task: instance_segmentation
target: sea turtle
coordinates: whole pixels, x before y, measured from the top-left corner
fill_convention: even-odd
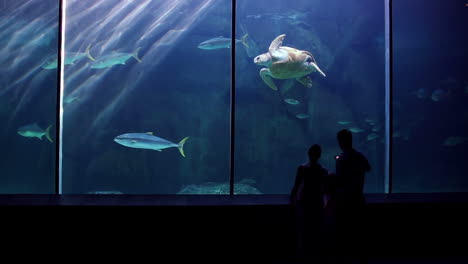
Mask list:
[[[325,73],[319,68],[313,56],[310,52],[296,49],[290,47],[282,46],[282,43],[286,35],[282,34],[275,38],[271,43],[268,52],[260,55],[254,58],[254,63],[258,65],[263,65],[269,67],[260,69],[260,76],[267,85],[274,90],[277,90],[277,87],[273,81],[273,78],[280,79],[287,79],[294,78],[305,86],[310,88],[312,85],[312,80],[307,75],[312,72],[317,71],[325,77]]]

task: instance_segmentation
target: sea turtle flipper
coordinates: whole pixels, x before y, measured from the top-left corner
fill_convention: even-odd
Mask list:
[[[297,78],[295,79],[303,85],[307,87],[307,88],[311,88],[312,86],[312,81],[310,77],[308,76],[302,76],[304,77]]]
[[[269,47],[269,52],[273,52],[272,51],[277,49],[281,46],[284,39],[286,35],[285,34],[281,34],[283,35],[280,35],[274,39],[271,43]]]
[[[273,78],[271,76],[270,70],[266,68],[262,68],[260,71],[260,75],[262,79],[271,89],[276,90],[277,90],[277,87],[273,81]]]

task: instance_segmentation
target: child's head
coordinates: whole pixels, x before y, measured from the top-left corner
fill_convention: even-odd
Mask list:
[[[319,159],[321,155],[321,147],[317,144],[315,144],[311,146],[308,151],[309,160],[312,162],[317,162]]]

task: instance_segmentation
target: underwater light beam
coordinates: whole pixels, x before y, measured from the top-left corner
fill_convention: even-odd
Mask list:
[[[92,93],[91,95],[92,90],[91,87],[99,82],[100,76],[98,76],[95,74],[94,74],[89,77],[83,82],[75,88],[74,89],[70,89],[70,94],[80,94],[85,95],[88,97],[92,97]]]
[[[85,64],[84,64],[79,68],[78,69],[74,69],[69,73],[67,73],[71,71],[66,71],[65,84],[65,90],[68,90],[71,85],[69,84],[75,84],[84,79],[85,81],[83,82],[86,82],[88,74],[87,76],[86,72],[88,71],[89,64],[87,63]]]
[[[214,8],[211,4],[214,0],[206,0],[196,7],[192,9],[192,15],[187,17],[176,26],[169,30],[158,40],[149,48],[144,57],[154,58],[151,61],[151,67],[155,67],[168,55],[175,45],[172,45],[175,43],[186,33],[193,27],[196,25],[196,19],[200,17],[204,12],[208,11],[208,7]],[[130,78],[136,81],[134,82],[126,88],[128,90],[123,94],[126,94],[133,90],[135,87],[139,87],[141,82],[144,82],[145,80],[144,76],[139,75],[140,69],[134,67],[131,71],[132,76],[138,75],[138,78]],[[166,19],[169,19],[169,14],[174,13],[177,6],[183,1],[179,1],[173,4],[170,8],[172,8],[164,13]],[[141,38],[138,45],[143,45],[140,43]]]
[[[145,11],[146,6],[147,6],[150,4],[151,0],[147,0],[147,1],[141,4],[136,8],[132,11],[123,19],[115,26],[117,32],[119,27],[124,27],[128,26],[131,22],[135,22],[136,18],[141,12]]]
[[[122,99],[124,99],[129,92],[139,85],[139,83],[145,80],[142,75],[141,68],[135,67],[131,70],[130,76],[138,76],[138,78],[131,77],[128,79],[136,80],[129,85],[124,85],[121,89],[112,99],[110,103],[106,105],[104,109],[97,115],[90,128],[90,130],[94,129],[98,125],[103,126],[101,125],[109,120],[109,115],[114,112],[117,107]],[[157,47],[163,44],[168,44],[172,43],[179,38],[182,32],[186,30],[186,27],[181,29],[173,29],[168,31],[161,39],[157,41],[153,47]],[[176,9],[183,1],[179,0],[165,6],[169,9],[162,12],[163,16],[159,18],[149,27],[153,30],[158,27],[154,26],[164,22],[163,20],[169,19]],[[198,14],[211,2],[211,0],[207,0],[204,5],[195,12],[195,16]],[[137,45],[138,46],[142,46],[141,40],[142,40],[147,36],[151,34],[151,32],[144,34]],[[161,55],[156,56],[154,53],[152,58],[156,58],[160,59]],[[182,24],[189,25],[190,21]],[[170,37],[174,38],[170,41],[168,38]],[[169,52],[168,49],[165,53]],[[193,18],[191,22],[193,22]],[[144,55],[147,56],[148,54]]]
[[[71,15],[66,19],[70,22],[67,23],[75,23],[75,21],[82,21],[86,19],[85,16],[89,14],[91,11],[89,10],[96,10],[97,8],[101,3],[102,2],[96,1],[90,5],[89,4],[84,8],[81,9],[83,10],[75,11],[75,5],[77,4],[73,3],[69,3],[68,8],[72,9],[73,10],[73,15]],[[79,3],[78,0],[76,3]]]
[[[32,3],[33,1],[34,3],[34,0],[30,0],[23,3],[23,4],[18,7],[14,7],[15,9],[11,15],[13,20],[14,18],[15,20],[15,18],[19,13],[23,11],[23,9],[27,9]]]
[[[177,42],[180,37],[196,24],[196,19],[199,18],[202,13],[207,10],[207,9],[214,0],[206,0],[195,9],[197,10],[192,10],[192,15],[183,20],[179,25],[170,30],[151,46],[147,54],[151,54],[154,56],[149,56],[152,57],[157,58],[157,61],[153,61],[153,65],[157,65],[161,60],[165,58],[170,51],[174,47],[173,43]],[[165,49],[162,53],[160,49],[164,46]],[[158,53],[158,56],[154,55]]]
[[[154,30],[158,28],[161,24],[165,23],[172,13],[175,12],[176,8],[179,7],[179,2],[180,4],[181,0],[177,0],[168,6],[167,10],[165,10],[159,18],[155,21],[146,29],[144,34],[140,37],[140,41],[145,39],[150,35],[152,34]]]
[[[106,107],[101,111],[99,113],[93,121],[88,131],[84,137],[84,138],[88,138],[92,135],[91,132],[96,130],[97,127],[106,127],[109,120],[109,118],[110,114],[114,113],[117,104],[119,103],[126,93],[126,85],[124,84],[123,83],[122,87]]]
[[[213,0],[205,0],[196,7],[192,9],[192,15],[186,17],[177,25],[168,30],[164,35],[149,48],[144,57],[152,58],[151,62],[151,66],[154,67],[166,57],[174,46],[172,44],[177,42],[189,29],[195,26],[197,18],[207,11],[209,7],[213,7]],[[139,87],[141,82],[144,82],[146,79],[143,73],[148,73],[148,68],[142,73],[142,67],[145,65],[134,65],[131,70],[127,80],[132,80],[131,84],[127,83],[120,88],[120,91],[116,92],[115,96],[111,99],[110,103],[106,105],[96,117],[92,123],[86,137],[90,136],[90,132],[97,128],[97,126],[104,126],[110,120],[110,116],[115,113],[122,100],[127,99],[127,94],[131,92],[135,87]],[[153,30],[157,27],[158,23],[161,23],[168,19],[176,17],[175,11],[179,5],[184,2],[179,0],[167,6],[169,9],[162,12],[164,18],[160,18],[155,22],[151,26]],[[151,34],[150,32],[141,37],[136,46],[145,46],[141,42],[145,37]],[[148,63],[143,60],[143,63]]]
[[[120,40],[120,36],[125,29],[131,24],[129,23],[134,23],[138,20],[138,16],[144,11],[146,10],[145,8],[150,4],[151,0],[141,4],[136,8],[129,13],[119,22],[113,27],[114,34],[102,45],[101,50],[107,50],[115,44],[113,43],[115,43]]]
[[[87,27],[85,30],[81,29],[77,37],[75,37],[72,46],[74,46],[75,42],[84,39],[99,39],[99,37],[107,26],[111,24],[116,19],[124,12],[129,3],[122,2],[115,6],[109,11],[105,14],[101,20],[96,19],[94,23]],[[102,4],[94,8],[101,10],[107,10],[107,8],[99,8],[105,4],[103,0]],[[77,20],[74,17],[73,20]]]
[[[20,98],[19,101],[16,105],[16,107],[15,111],[11,114],[11,118],[14,119],[17,114],[23,107],[27,108],[29,102],[35,97],[34,95],[39,93],[40,90],[41,92],[41,88],[40,84],[43,83],[44,79],[47,78],[47,74],[43,72],[38,72],[40,73],[36,74],[26,86],[23,93]]]
[[[17,87],[18,84],[24,81],[31,76],[36,74],[36,73],[40,71],[40,65],[37,65],[37,67],[31,67],[31,69],[23,74],[23,75],[16,80],[10,85],[4,89],[0,92],[0,96],[4,95],[5,94],[15,87]]]

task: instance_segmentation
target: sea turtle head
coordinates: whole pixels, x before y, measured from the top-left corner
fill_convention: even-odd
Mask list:
[[[259,55],[254,58],[254,63],[258,65],[270,66],[272,62],[271,55],[269,53],[265,53],[260,55]]]

